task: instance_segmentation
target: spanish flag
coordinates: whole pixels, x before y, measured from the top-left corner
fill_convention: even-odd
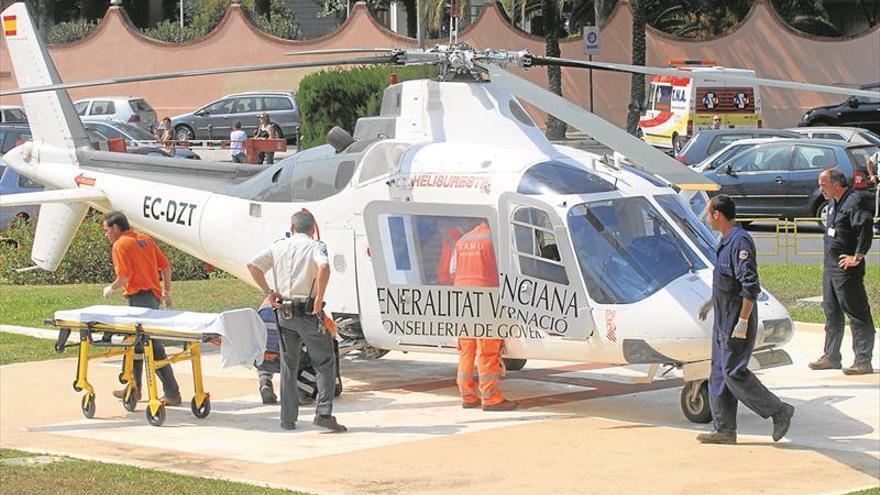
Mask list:
[[[7,36],[15,36],[17,32],[16,16],[12,15],[13,16],[3,16],[3,24],[4,34]]]

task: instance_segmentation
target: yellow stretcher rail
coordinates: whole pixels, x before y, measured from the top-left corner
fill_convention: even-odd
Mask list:
[[[133,371],[136,344],[141,344],[144,350],[145,376],[149,399],[145,414],[150,425],[161,426],[165,420],[165,403],[158,398],[156,383],[156,370],[164,366],[183,361],[191,361],[195,394],[191,401],[191,410],[194,416],[201,419],[208,416],[211,408],[210,395],[204,391],[201,363],[201,344],[213,341],[205,335],[201,336],[136,325],[112,325],[59,320],[45,320],[60,332],[55,345],[56,352],[62,353],[68,347],[78,347],[77,374],[72,386],[76,392],[85,391],[80,404],[85,417],[92,418],[95,413],[95,390],[88,380],[89,361],[122,355],[124,359],[124,367],[119,376],[120,383],[126,385],[123,397],[123,407],[131,413],[136,409],[139,393]],[[154,338],[184,342],[184,350],[160,361],[154,358],[152,342]],[[79,332],[79,343],[66,345],[70,333],[75,330]],[[106,352],[90,356],[92,347],[107,348]],[[122,342],[112,342],[111,334],[120,334],[125,336]],[[100,339],[94,340],[99,333]]]

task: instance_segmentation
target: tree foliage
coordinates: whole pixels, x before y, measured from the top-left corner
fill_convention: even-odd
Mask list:
[[[206,35],[220,23],[231,3],[231,0],[187,0],[184,4],[184,24],[181,28],[179,17],[175,20],[165,19],[154,27],[142,31],[147,36],[161,41],[174,42],[190,41]],[[299,35],[299,29],[295,15],[287,6],[283,0],[271,0],[270,7],[267,14],[262,14],[256,9],[255,0],[244,0],[241,5],[249,14],[257,28],[268,34],[285,39],[296,39]]]
[[[46,42],[50,44],[59,44],[68,43],[82,39],[89,35],[97,27],[97,22],[91,21],[84,19],[63,22],[56,24],[49,29],[46,35]]]
[[[435,77],[438,73],[438,68],[431,66],[390,67],[382,66],[370,66],[351,69],[329,69],[310,74],[300,82],[297,98],[302,120],[301,138],[304,149],[325,143],[327,132],[335,125],[353,132],[356,120],[361,117],[378,115],[384,90],[388,85],[391,72],[396,72],[399,81]]]

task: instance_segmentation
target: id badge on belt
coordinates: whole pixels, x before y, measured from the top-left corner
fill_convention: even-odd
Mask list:
[[[833,227],[829,227],[827,230],[827,235],[833,238],[835,235],[835,230]]]

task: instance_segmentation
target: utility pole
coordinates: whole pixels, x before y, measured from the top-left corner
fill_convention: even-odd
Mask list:
[[[425,49],[426,27],[426,21],[424,18],[424,11],[423,0],[416,0],[417,31],[417,42],[419,49]]]

